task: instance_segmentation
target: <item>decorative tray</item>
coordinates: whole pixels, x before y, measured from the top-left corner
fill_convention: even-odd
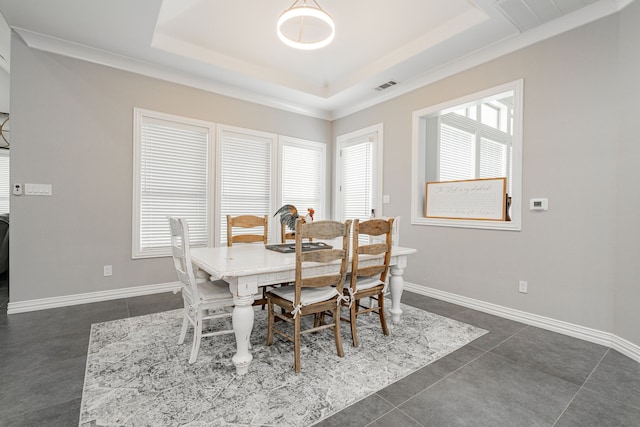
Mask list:
[[[283,253],[291,253],[295,252],[295,244],[290,243],[288,244],[271,244],[265,246],[267,249]],[[303,243],[302,246],[303,252],[308,251],[323,249],[330,249],[333,247],[323,242],[309,242],[307,243]]]

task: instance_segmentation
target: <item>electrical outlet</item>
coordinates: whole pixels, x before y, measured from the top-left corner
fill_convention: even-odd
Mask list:
[[[105,265],[104,268],[104,275],[105,277],[110,276],[112,276],[112,265]]]
[[[520,280],[519,283],[519,292],[522,293],[528,293],[528,282],[523,280]]]

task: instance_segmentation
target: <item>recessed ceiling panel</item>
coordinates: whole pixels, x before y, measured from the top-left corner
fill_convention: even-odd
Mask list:
[[[329,96],[349,84],[345,82],[355,75],[361,77],[373,71],[380,72],[422,52],[450,37],[465,31],[487,17],[473,2],[466,0],[404,0],[400,3],[384,0],[319,0],[321,7],[335,19],[336,37],[328,47],[312,51],[299,51],[284,45],[276,36],[276,23],[281,13],[291,5],[291,0],[250,1],[206,0],[163,0],[153,40],[155,48],[215,65],[230,70],[323,96]]]

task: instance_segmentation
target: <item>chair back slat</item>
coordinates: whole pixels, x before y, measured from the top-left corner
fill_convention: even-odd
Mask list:
[[[344,258],[344,251],[341,249],[321,249],[305,252],[303,252],[302,257],[302,262],[311,262],[326,263],[337,260],[340,260]]]
[[[172,255],[180,259],[184,257],[184,252],[182,247],[174,246],[172,246]]]
[[[260,242],[264,243],[264,237],[261,235],[250,235],[248,234],[244,235],[240,234],[242,235],[236,235],[232,237],[232,243],[253,243]]]
[[[384,253],[388,251],[390,247],[386,244],[380,243],[375,243],[373,244],[361,245],[358,249],[358,254],[363,255],[376,255]]]
[[[261,242],[266,245],[268,242],[268,215],[261,216],[247,215],[242,215],[234,217],[227,215],[227,245],[231,247],[233,243],[254,243]],[[245,231],[234,234],[234,228],[240,228],[245,230]],[[262,230],[248,230],[254,228],[261,228]]]
[[[358,277],[372,277],[376,275],[380,275],[385,272],[385,271],[387,267],[383,265],[374,265],[376,266],[360,267],[356,273]]]
[[[387,233],[391,231],[392,225],[386,220],[379,219],[371,220],[360,222],[359,227],[359,233],[374,236],[379,236]]]
[[[334,275],[315,276],[302,279],[302,287],[315,288],[323,287],[332,286],[336,285],[342,281],[342,277],[339,273]]]
[[[298,224],[304,224],[301,236],[304,240],[304,238],[330,239],[334,239],[341,236],[344,230],[346,223],[342,223],[337,221],[316,221],[308,223],[304,223],[299,218],[296,224],[296,235],[299,231]],[[352,220],[348,220],[350,224]]]

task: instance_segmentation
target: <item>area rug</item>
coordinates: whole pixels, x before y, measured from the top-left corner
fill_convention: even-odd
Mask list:
[[[184,345],[177,345],[182,319],[182,309],[92,325],[79,424],[85,426],[310,426],[461,347],[487,332],[481,329],[402,304],[403,315],[399,324],[389,321],[390,337],[382,334],[377,315],[365,315],[358,318],[360,347],[352,347],[348,323],[341,326],[345,357],[337,357],[332,333],[328,331],[303,336],[302,353],[302,372],[296,375],[293,370],[293,345],[276,337],[272,346],[266,346],[266,312],[256,307],[254,328],[251,336],[253,360],[247,375],[237,376],[231,358],[235,351],[235,339],[233,334],[203,339],[197,361],[192,365],[188,364],[192,334],[188,334]]]

